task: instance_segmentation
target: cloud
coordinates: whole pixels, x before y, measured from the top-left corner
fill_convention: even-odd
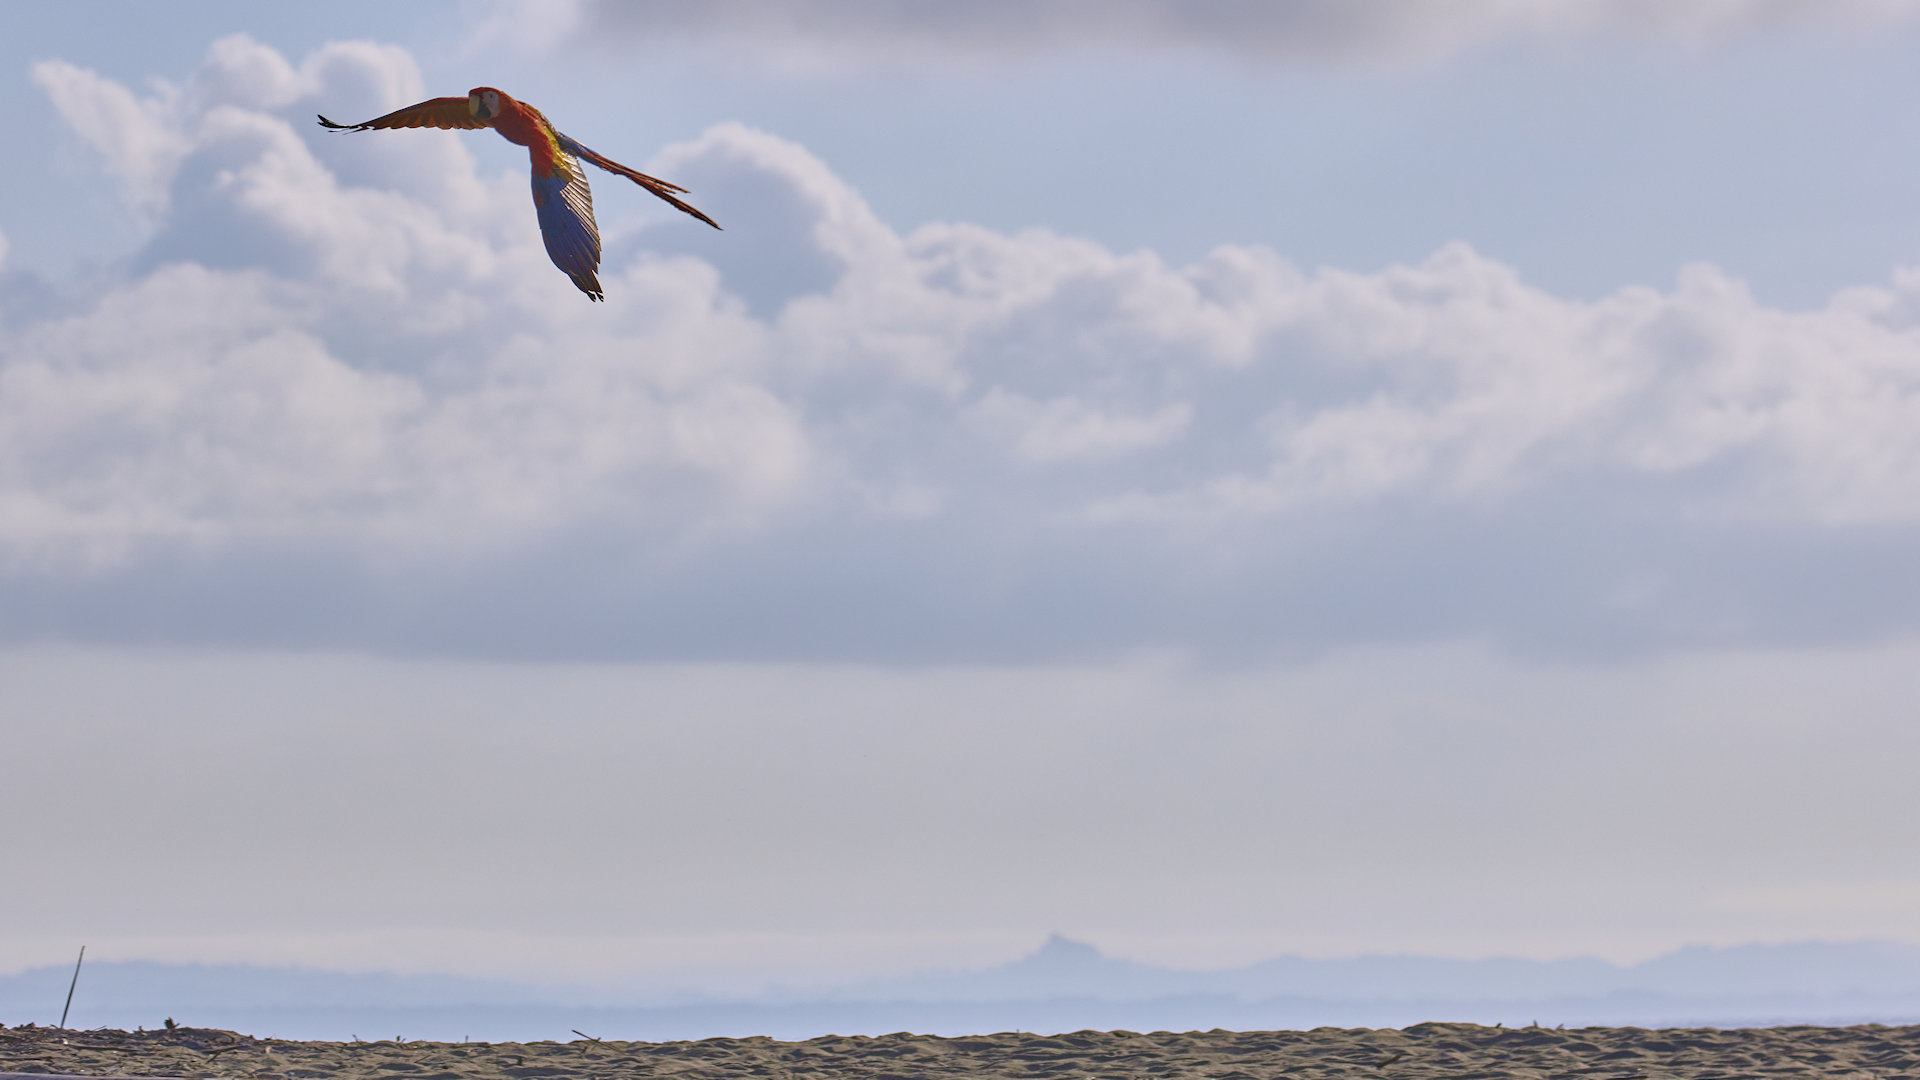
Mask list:
[[[223,543],[257,537],[338,536],[358,541],[442,543],[458,531],[498,538],[604,509],[610,487],[628,509],[682,496],[699,503],[736,484],[744,499],[779,500],[804,474],[805,447],[787,407],[716,351],[694,370],[671,348],[660,362],[634,361],[627,350],[698,326],[703,344],[745,358],[758,331],[738,315],[696,309],[721,302],[712,273],[661,262],[631,271],[654,310],[637,313],[641,335],[572,334],[558,313],[521,184],[481,184],[456,140],[429,133],[407,145],[326,145],[346,154],[339,171],[372,173],[383,187],[353,186],[315,157],[295,121],[315,100],[380,86],[388,104],[418,92],[410,60],[370,46],[331,46],[303,64],[301,78],[262,45],[231,38],[213,47],[190,95],[168,87],[144,103],[97,75],[60,69],[63,115],[147,117],[133,144],[163,144],[169,132],[191,132],[159,196],[144,183],[128,188],[128,200],[168,208],[135,276],[81,315],[22,327],[0,367],[10,421],[4,542],[16,559],[101,563],[148,542]],[[406,158],[416,177],[398,190],[384,185]],[[549,315],[527,322],[511,314],[531,303]],[[388,355],[376,357],[353,346],[371,336]],[[503,243],[496,221],[528,225]],[[76,125],[82,137],[99,142],[100,128]],[[242,97],[276,108],[242,108]]]
[[[997,388],[987,393],[972,412],[989,437],[1007,444],[1017,456],[1037,462],[1116,457],[1161,446],[1179,437],[1193,419],[1191,406],[1175,402],[1147,415],[1103,412],[1071,396],[1041,403]]]
[[[732,123],[662,152],[647,168],[688,185],[730,231],[698,230],[611,177],[600,178],[609,303],[588,307],[544,258],[521,175],[484,176],[454,132],[327,135],[309,122],[318,103],[367,114],[409,101],[420,79],[404,52],[365,44],[331,45],[294,66],[255,41],[220,41],[191,80],[142,96],[76,67],[42,65],[48,95],[153,218],[150,244],[100,295],[6,325],[0,340],[0,633],[275,641],[532,655],[834,657],[1071,655],[1163,646],[1212,652],[1458,635],[1585,652],[1913,631],[1911,589],[1886,584],[1920,523],[1920,271],[1798,311],[1769,308],[1713,266],[1688,267],[1671,290],[1634,286],[1594,301],[1553,296],[1463,244],[1380,271],[1303,270],[1266,248],[1226,246],[1185,267],[1040,230],[1008,234],[956,222],[897,232],[805,147]]]
[[[101,155],[130,205],[153,216],[163,210],[167,185],[178,162],[189,151],[186,138],[171,121],[176,104],[170,91],[142,100],[117,83],[62,61],[46,61],[35,65],[31,75],[70,127]]]
[[[1552,40],[1604,36],[1673,41],[1711,40],[1758,30],[1789,28],[1867,29],[1910,23],[1920,12],[1915,0],[1691,0],[1682,4],[1626,0],[1464,0],[1443,4],[1425,0],[1285,0],[1276,3],[1257,0],[992,0],[964,5],[929,5],[903,0],[801,0],[795,3],[731,0],[695,5],[642,0],[636,4],[583,0],[579,3],[526,5],[501,14],[496,38],[508,27],[540,26],[537,43],[565,40],[571,45],[697,41],[748,47],[793,67],[838,69],[858,65],[1009,59],[1067,52],[1115,51],[1222,55],[1252,62],[1292,61],[1389,62],[1428,61],[1511,40]]]

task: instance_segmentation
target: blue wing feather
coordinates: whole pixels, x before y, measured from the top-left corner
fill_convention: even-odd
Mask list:
[[[593,300],[603,300],[604,296],[596,275],[602,248],[592,209],[591,191],[583,169],[577,158],[567,162],[572,168],[549,177],[532,176],[532,191],[539,225],[550,260]]]

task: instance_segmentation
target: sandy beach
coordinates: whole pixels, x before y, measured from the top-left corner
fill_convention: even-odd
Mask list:
[[[0,1080],[31,1076],[245,1077],[260,1080],[528,1080],[565,1076],[608,1078],[954,1077],[1033,1078],[1203,1077],[1230,1080],[1276,1077],[1532,1078],[1889,1077],[1920,1076],[1920,1027],[1789,1027],[1739,1030],[1603,1028],[1566,1030],[1431,1023],[1400,1029],[1321,1029],[1305,1032],[1087,1032],[1050,1036],[1017,1033],[951,1038],[899,1034],[877,1037],[824,1037],[796,1043],[754,1038],[665,1043],[593,1041],[480,1044],[385,1041],[335,1043],[270,1040],[207,1029],[137,1032],[0,1027]]]

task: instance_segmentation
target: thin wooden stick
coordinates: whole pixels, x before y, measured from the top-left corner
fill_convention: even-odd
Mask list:
[[[64,1007],[59,1027],[64,1030],[77,982],[81,964],[84,960],[85,944],[81,948]]]

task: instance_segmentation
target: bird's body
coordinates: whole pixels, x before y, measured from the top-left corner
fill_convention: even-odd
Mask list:
[[[676,197],[684,189],[630,169],[595,152],[558,131],[539,110],[491,87],[480,87],[464,98],[434,98],[357,125],[338,125],[321,115],[320,124],[328,129],[358,131],[399,128],[494,129],[510,142],[529,149],[532,191],[541,232],[550,258],[592,301],[605,299],[597,278],[601,246],[583,161],[634,181],[678,209],[718,229],[711,218]]]

